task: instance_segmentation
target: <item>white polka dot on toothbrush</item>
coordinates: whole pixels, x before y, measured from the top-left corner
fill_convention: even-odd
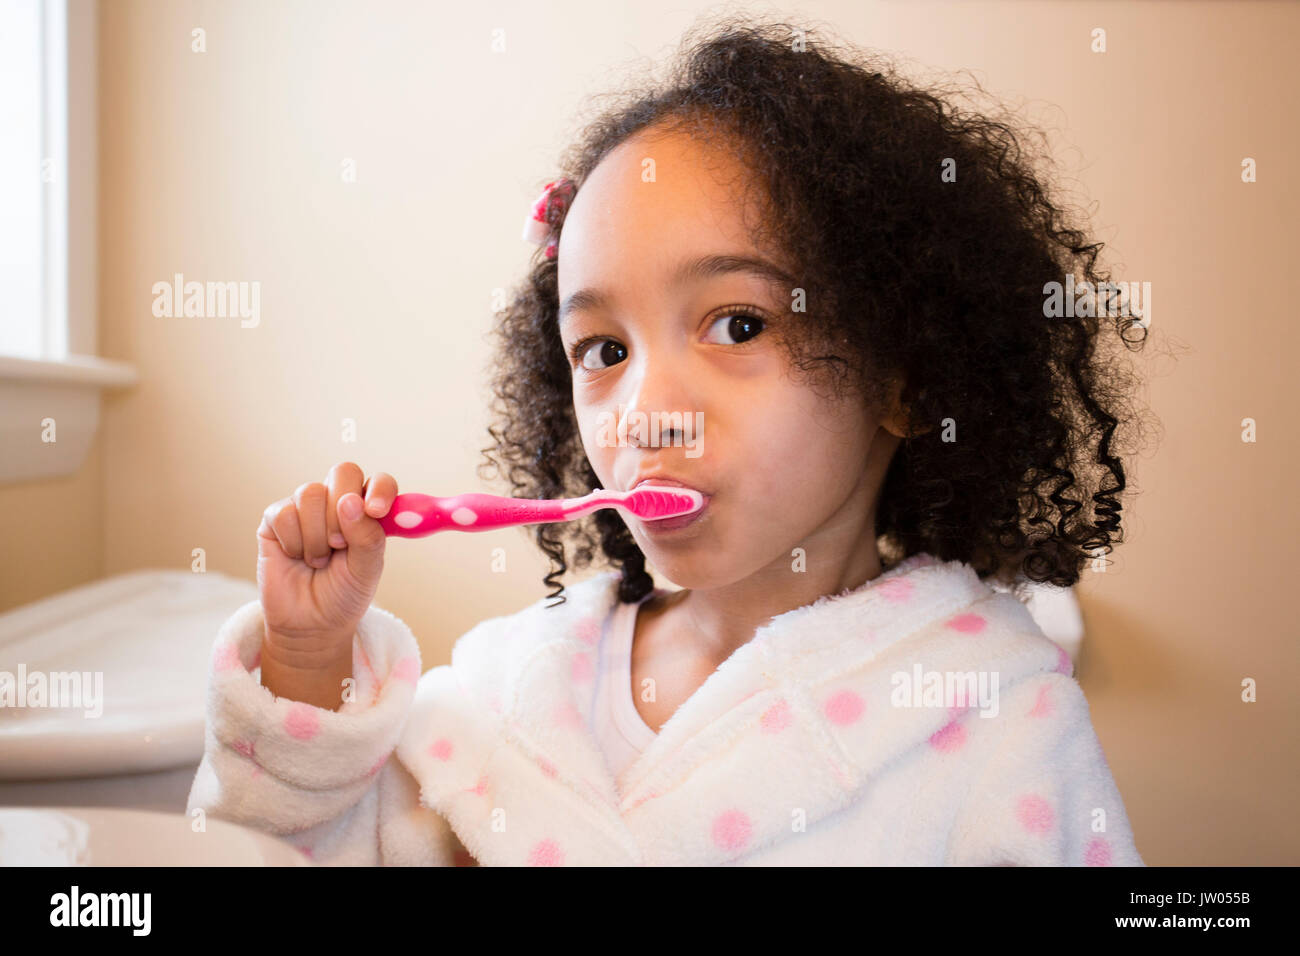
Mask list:
[[[458,507],[452,514],[452,519],[458,524],[465,526],[473,524],[478,520],[478,514],[470,508],[464,507]]]
[[[394,523],[404,529],[409,529],[414,528],[421,524],[423,520],[423,516],[416,512],[412,511],[403,511],[396,515],[394,519]]]

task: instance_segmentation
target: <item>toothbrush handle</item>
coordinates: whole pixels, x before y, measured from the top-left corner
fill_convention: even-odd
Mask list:
[[[563,500],[529,500],[479,493],[468,493],[447,497],[439,497],[415,493],[397,494],[387,515],[380,520],[381,527],[389,537],[419,538],[444,530],[477,532],[524,524],[566,521],[574,509],[566,508]]]

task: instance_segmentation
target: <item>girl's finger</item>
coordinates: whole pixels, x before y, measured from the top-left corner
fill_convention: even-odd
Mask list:
[[[339,549],[345,548],[347,543],[340,526],[337,507],[339,499],[349,493],[359,493],[363,483],[363,475],[360,467],[350,461],[334,465],[327,476],[328,494],[325,511],[327,526],[327,541],[332,548]]]
[[[397,495],[397,482],[390,474],[379,472],[370,478],[365,494],[366,508],[366,514],[376,519],[384,517],[391,507]]]
[[[331,551],[327,539],[327,522],[325,513],[327,497],[327,490],[321,482],[303,484],[295,493],[295,497],[303,543],[303,559],[310,566],[319,569],[327,566]]]
[[[295,560],[301,559],[303,546],[296,506],[292,498],[286,498],[268,507],[263,516],[263,522],[275,536],[283,553],[288,557]]]

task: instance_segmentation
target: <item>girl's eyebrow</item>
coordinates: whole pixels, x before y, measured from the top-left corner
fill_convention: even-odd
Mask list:
[[[670,281],[675,285],[680,285],[688,281],[698,281],[726,274],[745,273],[788,289],[793,288],[796,283],[792,276],[773,263],[760,257],[728,254],[711,254],[682,262],[674,271]],[[613,298],[608,292],[592,287],[576,291],[566,298],[559,310],[558,324],[562,325],[567,318],[577,311],[606,307]]]

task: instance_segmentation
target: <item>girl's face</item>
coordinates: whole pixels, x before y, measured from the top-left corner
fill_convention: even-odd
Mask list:
[[[682,588],[711,589],[749,579],[788,575],[801,547],[810,571],[816,561],[835,561],[842,567],[875,558],[874,502],[898,433],[884,430],[860,400],[831,401],[789,378],[787,362],[775,335],[816,311],[792,311],[798,280],[750,242],[737,196],[743,171],[733,160],[680,133],[649,131],[627,141],[600,162],[579,191],[567,215],[558,251],[559,328],[571,368],[573,401],[586,454],[604,489],[625,490],[650,473],[671,477],[710,496],[706,509],[690,524],[667,531],[629,515],[624,518],[651,565]],[[636,413],[661,426],[657,444]]]

